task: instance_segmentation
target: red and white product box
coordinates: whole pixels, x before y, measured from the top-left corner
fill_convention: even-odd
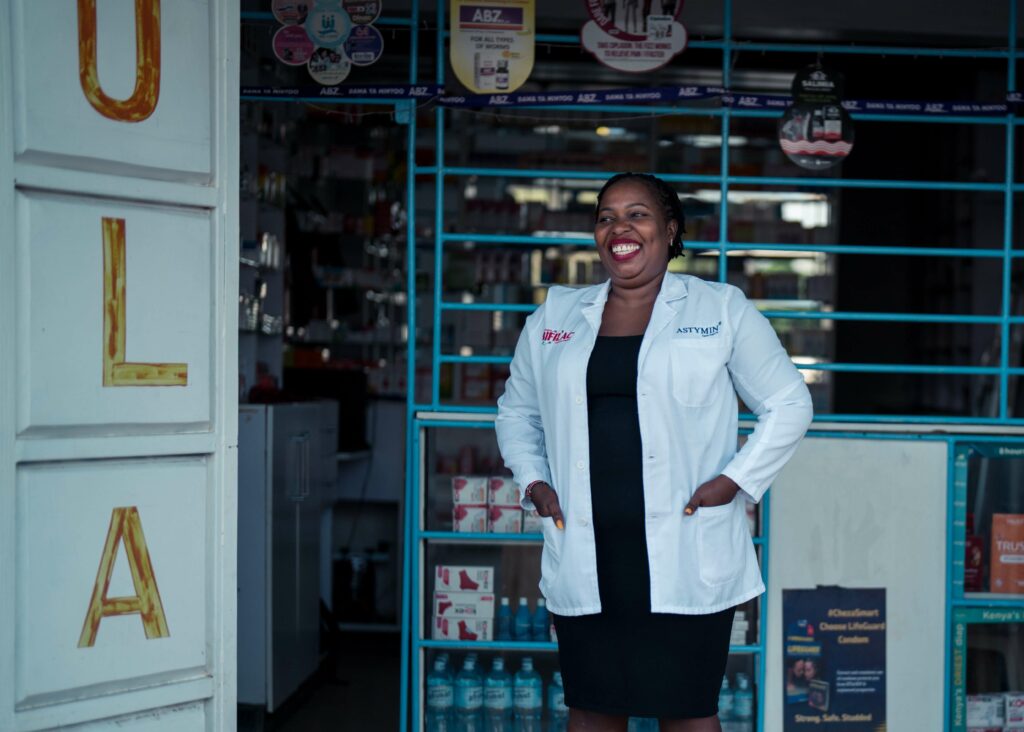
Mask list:
[[[513,533],[517,534],[522,532],[522,523],[523,510],[517,506],[497,506],[493,505],[489,507],[488,530],[492,533]]]
[[[528,510],[523,512],[523,533],[542,533],[542,519],[536,510]]]
[[[467,566],[437,565],[435,571],[435,592],[443,591],[454,592],[493,592],[494,586],[494,567],[485,566]]]
[[[433,640],[488,641],[493,640],[492,633],[493,621],[488,618],[478,618],[434,617]]]
[[[489,487],[488,504],[494,506],[520,506],[520,495],[518,487],[511,478],[503,477],[491,477],[489,481]]]
[[[1024,693],[1020,692],[1008,692],[1002,695],[1005,701],[1005,716],[1003,720],[1004,727],[1020,727],[1024,726]]]
[[[492,593],[472,592],[434,592],[434,617],[443,617],[493,618],[495,613],[495,597]]]
[[[978,695],[968,695],[967,700],[967,726],[971,729],[983,729],[992,727],[1001,731],[1005,718],[1005,701],[1002,694],[980,694]]]
[[[463,533],[482,533],[486,531],[488,520],[488,507],[485,505],[462,505],[460,504],[453,507],[453,531]]]
[[[488,476],[475,476],[463,475],[452,477],[452,496],[454,505],[486,505],[488,500]]]

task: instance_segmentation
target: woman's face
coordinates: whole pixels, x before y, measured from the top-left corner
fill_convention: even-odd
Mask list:
[[[648,185],[640,181],[627,179],[614,185],[606,191],[599,203],[594,235],[600,259],[610,276],[613,286],[626,287],[637,287],[645,285],[663,275],[667,268],[669,243],[674,236],[677,225],[675,221],[667,222],[663,208],[658,202]]]

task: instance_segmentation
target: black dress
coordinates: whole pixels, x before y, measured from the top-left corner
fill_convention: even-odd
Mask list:
[[[607,714],[677,719],[707,717],[717,713],[718,695],[727,661],[734,608],[706,615],[654,614],[650,608],[650,583],[642,471],[642,449],[637,408],[637,364],[642,335],[618,337],[598,336],[587,370],[591,486],[598,580],[602,613],[582,616],[554,616],[567,706]]]

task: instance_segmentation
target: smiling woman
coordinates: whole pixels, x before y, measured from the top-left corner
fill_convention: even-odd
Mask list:
[[[523,493],[522,504],[544,516],[541,589],[554,616],[571,730],[626,730],[629,716],[659,717],[663,732],[718,732],[717,699],[727,660],[734,607],[764,592],[757,560],[745,521],[745,502],[758,501],[797,446],[811,420],[811,402],[806,386],[768,323],[735,287],[666,272],[669,259],[682,253],[683,210],[677,194],[663,181],[651,175],[628,173],[609,179],[597,197],[594,242],[609,279],[605,284],[579,289],[552,287],[545,302],[528,320],[520,338],[495,424],[500,450]],[[758,417],[756,430],[737,454],[737,392]]]

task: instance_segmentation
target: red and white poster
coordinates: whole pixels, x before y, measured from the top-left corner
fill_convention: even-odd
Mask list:
[[[678,20],[684,0],[583,0],[589,19],[581,29],[581,44],[603,64],[618,70],[636,73],[648,71],[662,67],[686,48],[688,37],[686,29]]]

